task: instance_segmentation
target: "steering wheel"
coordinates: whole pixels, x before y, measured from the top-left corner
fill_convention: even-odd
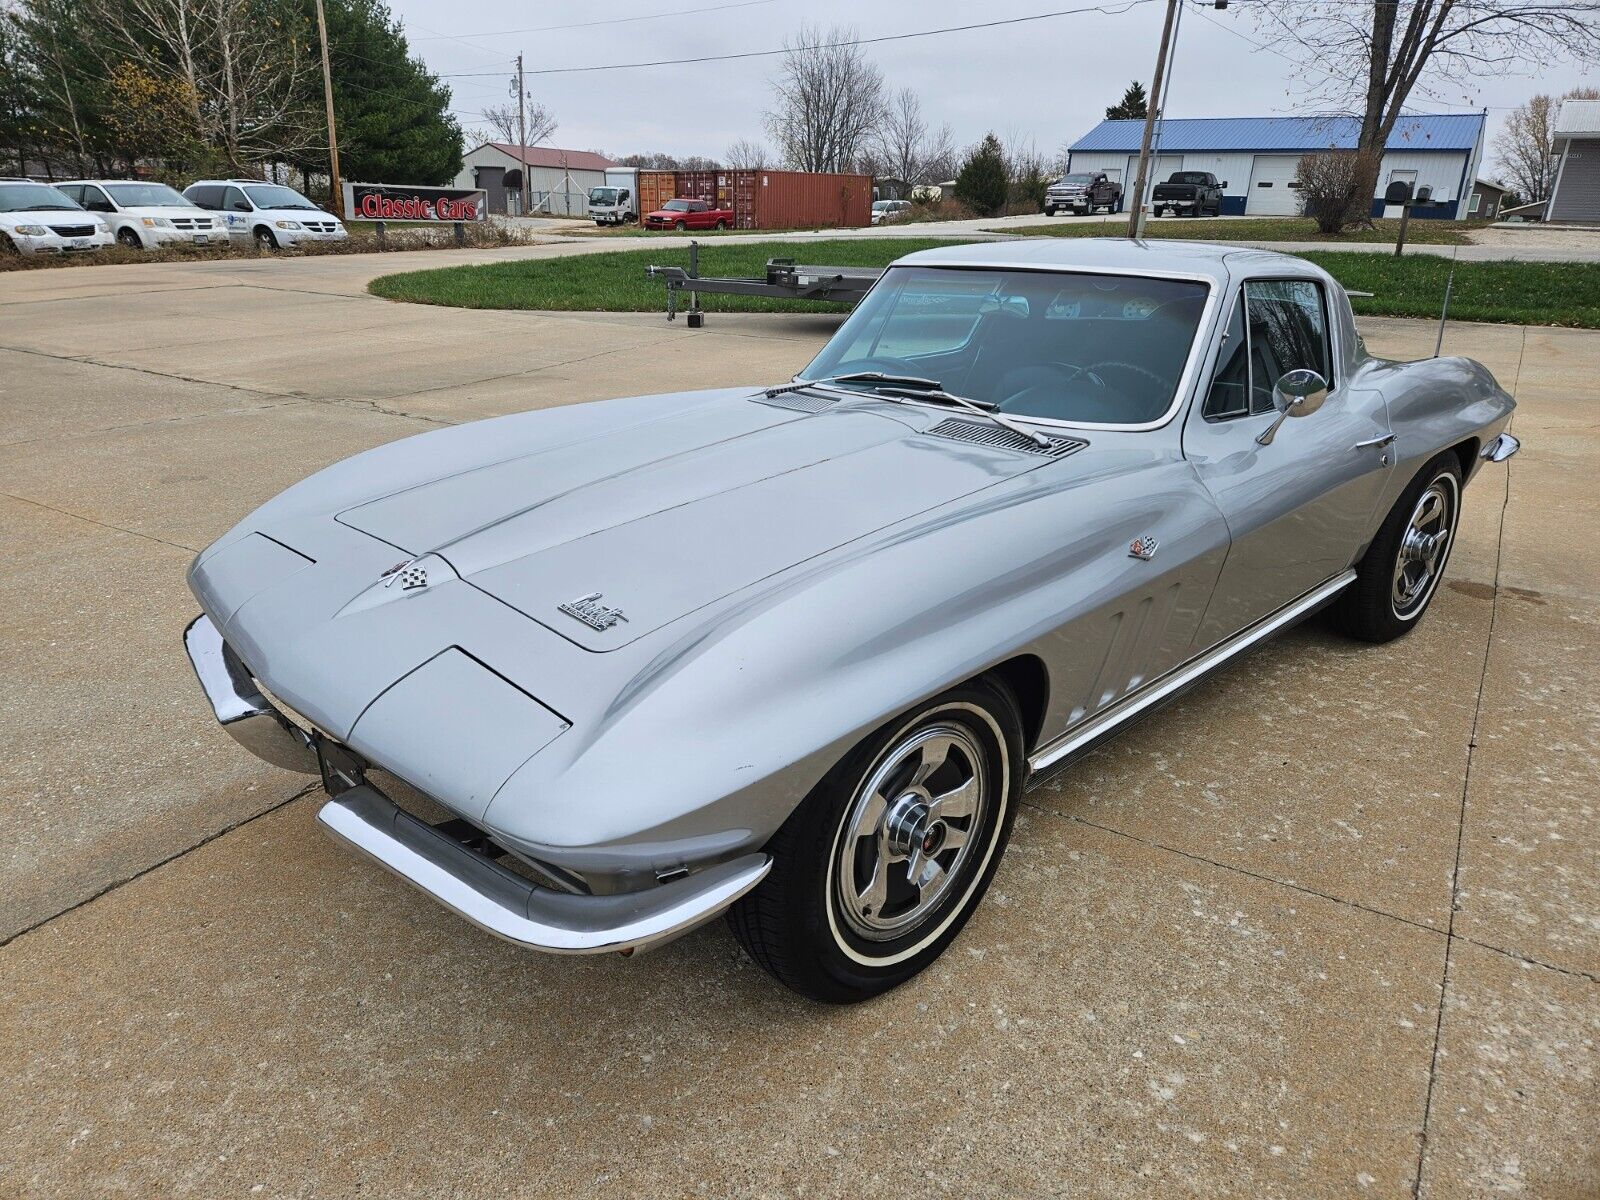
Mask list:
[[[1107,369],[1114,369],[1129,372],[1147,379],[1158,389],[1165,389],[1169,384],[1160,376],[1146,368],[1120,360],[1105,360],[1090,364],[1082,369],[1104,387],[1104,380],[1101,372]]]

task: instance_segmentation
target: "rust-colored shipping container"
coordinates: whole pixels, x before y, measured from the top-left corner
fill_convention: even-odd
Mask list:
[[[866,175],[747,170],[639,172],[639,210],[641,218],[673,198],[696,199],[733,210],[735,229],[790,229],[863,226],[869,225],[873,181]]]

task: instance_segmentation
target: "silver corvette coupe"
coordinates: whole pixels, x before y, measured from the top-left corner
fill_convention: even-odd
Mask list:
[[[896,261],[801,376],[783,385],[637,397],[516,415],[427,433],[372,450],[313,475],[257,509],[194,560],[188,578],[204,612],[186,631],[186,647],[219,722],[248,749],[276,765],[319,774],[330,797],[317,816],[326,829],[471,922],[522,946],[559,953],[629,951],[658,944],[722,913],[753,958],[786,985],[820,1001],[859,1001],[918,973],[957,936],[996,872],[1023,788],[1266,638],[1324,607],[1348,636],[1383,643],[1419,622],[1445,571],[1469,479],[1515,452],[1511,400],[1482,365],[1457,356],[1400,364],[1368,355],[1340,285],[1304,259],[1218,245],[1044,239],[924,251]],[[396,805],[367,774],[374,767],[405,781],[453,815],[433,825]]]

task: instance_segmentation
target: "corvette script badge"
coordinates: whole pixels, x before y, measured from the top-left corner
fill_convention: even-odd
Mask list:
[[[617,623],[627,620],[620,608],[608,607],[601,604],[602,593],[594,592],[558,606],[560,611],[579,620],[600,632],[607,630]]]

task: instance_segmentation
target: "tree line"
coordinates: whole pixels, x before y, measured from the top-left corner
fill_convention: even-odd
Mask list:
[[[258,175],[263,164],[298,172],[305,186],[329,168],[314,0],[0,0],[0,158],[20,174],[54,176],[132,174],[184,180],[207,175]],[[436,184],[449,182],[460,168],[463,132],[449,111],[450,91],[411,54],[400,26],[382,0],[325,0],[342,173],[346,178]]]

